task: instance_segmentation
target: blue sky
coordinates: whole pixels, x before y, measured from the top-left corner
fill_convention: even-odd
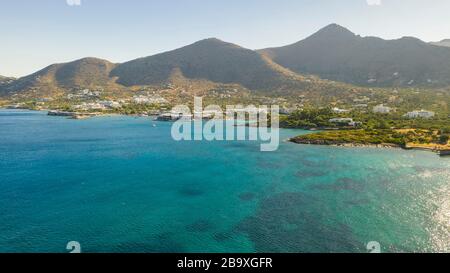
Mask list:
[[[363,36],[377,36],[388,39],[399,38],[403,36],[414,36],[427,41],[435,41],[450,38],[450,0],[237,0],[40,0],[1,0],[0,5],[0,75],[13,76],[24,76],[53,63],[70,61],[89,56],[103,58],[115,62],[121,62],[177,48],[208,37],[214,37],[249,48],[254,49],[290,44],[306,37],[330,23],[338,23]],[[68,5],[77,1],[81,1],[81,5]]]

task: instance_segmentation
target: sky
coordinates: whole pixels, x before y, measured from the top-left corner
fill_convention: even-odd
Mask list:
[[[0,75],[18,77],[28,75],[51,64],[71,61],[85,57],[98,57],[114,62],[122,62],[163,52],[187,45],[202,39],[213,37],[251,49],[257,49],[287,45],[305,38],[331,23],[337,23],[362,36],[376,36],[387,39],[396,39],[405,36],[413,36],[426,41],[439,41],[450,37],[450,0],[233,0],[22,0],[0,0]]]

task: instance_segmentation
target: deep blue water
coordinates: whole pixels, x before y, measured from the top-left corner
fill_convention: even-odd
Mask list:
[[[83,252],[366,252],[366,243],[378,240],[384,252],[450,252],[450,160],[428,152],[365,148],[343,148],[299,145],[283,142],[277,152],[261,153],[257,142],[174,142],[170,136],[171,124],[154,122],[147,118],[121,117],[101,117],[85,120],[71,120],[59,117],[49,117],[43,112],[0,110],[0,252],[65,252],[68,241],[80,241]],[[282,139],[306,132],[295,130],[282,130]]]

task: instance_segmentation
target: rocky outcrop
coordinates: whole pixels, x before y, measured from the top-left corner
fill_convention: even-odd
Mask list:
[[[293,138],[288,141],[298,144],[317,145],[335,146],[342,147],[366,147],[387,148],[402,148],[400,145],[388,143],[375,144],[367,143],[354,143],[338,141],[334,141],[319,139],[311,139],[297,138]]]

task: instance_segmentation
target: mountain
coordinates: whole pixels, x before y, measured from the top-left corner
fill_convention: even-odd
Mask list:
[[[56,64],[51,65],[31,75],[19,79],[5,86],[0,86],[0,93],[7,95],[12,93],[23,92],[30,95],[27,97],[40,96],[50,96],[67,93],[82,88],[95,88],[123,92],[135,90],[139,86],[163,86],[170,84],[191,94],[216,89],[224,84],[231,84],[238,88],[282,94],[293,93],[301,91],[327,90],[330,94],[348,88],[344,85],[327,81],[311,76],[306,77],[293,72],[283,67],[255,51],[243,48],[237,45],[213,38],[200,41],[172,51],[134,60],[121,64],[114,64],[104,60],[93,58],[87,58],[68,63]]]
[[[94,58],[85,58],[73,62],[51,65],[35,73],[17,80],[6,86],[6,91],[20,91],[32,89],[46,89],[50,92],[60,89],[87,88],[100,87],[105,87],[114,84],[114,80],[110,76],[110,72],[116,65],[105,60]]]
[[[15,78],[2,76],[0,74],[0,96],[3,92],[3,91],[6,87],[6,86],[10,85],[16,80]]]
[[[376,86],[402,86],[431,84],[444,86],[450,84],[450,48],[434,46],[412,37],[406,37],[395,40],[385,40],[374,37],[362,37],[353,33],[345,28],[333,23],[304,40],[288,46],[259,50],[260,53],[270,58],[278,64],[298,73],[318,75],[323,78],[354,84]]]
[[[15,78],[9,77],[4,76],[0,75],[0,85],[5,84],[11,83],[11,82],[15,80]]]
[[[190,95],[215,89],[221,89],[220,85],[233,85],[238,88],[280,95],[298,95],[301,91],[303,95],[324,96],[340,96],[347,92],[354,93],[366,86],[418,86],[437,87],[450,85],[450,48],[426,43],[416,38],[406,37],[395,40],[385,40],[374,37],[362,37],[336,24],[331,24],[306,39],[291,45],[255,51],[213,38],[200,41],[175,50],[119,64],[96,58],[87,58],[67,63],[51,65],[31,75],[16,80],[0,78],[0,94],[8,96],[14,93],[22,92],[29,97],[60,95],[83,88],[108,90],[114,93],[133,92],[144,86],[160,87],[169,84],[174,88]]]
[[[291,81],[294,74],[271,63],[271,61],[252,50],[246,49],[236,45],[213,38],[200,41],[182,48],[156,55],[127,62],[119,65],[112,71],[111,75],[118,78],[117,82],[125,86],[142,85],[155,85],[168,83],[173,75],[181,73],[182,76],[188,79],[206,80],[211,82],[228,84],[229,83],[239,84],[249,89],[262,89],[267,90],[280,87]]]
[[[449,47],[450,47],[450,39],[447,39],[443,40],[439,42],[434,42],[430,43],[430,44],[438,46]]]

